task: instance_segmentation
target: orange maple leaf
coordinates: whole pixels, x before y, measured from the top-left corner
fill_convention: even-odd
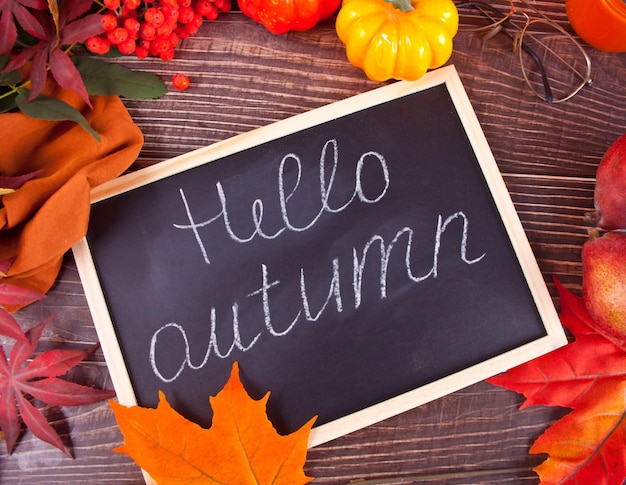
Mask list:
[[[560,321],[574,334],[575,341],[563,347],[492,378],[488,382],[524,394],[526,399],[521,408],[539,404],[572,408],[571,412],[559,420],[534,442],[530,450],[533,454],[547,453],[550,457],[534,470],[540,475],[542,485],[588,484],[601,485],[623,484],[626,479],[626,350],[597,327],[585,308],[582,298],[574,295],[555,280],[561,301]]]
[[[270,392],[258,401],[250,398],[239,378],[239,368],[235,361],[229,380],[221,391],[214,397],[209,398],[213,412],[212,425],[207,430],[181,416],[169,405],[163,392],[159,393],[159,403],[156,409],[123,406],[113,401],[110,403],[125,441],[124,445],[113,450],[128,455],[160,485],[173,484],[275,484],[294,485],[308,483],[313,479],[304,474],[303,468],[306,458],[309,432],[316,418],[312,419],[296,432],[284,436],[277,433],[266,415],[266,405]]]

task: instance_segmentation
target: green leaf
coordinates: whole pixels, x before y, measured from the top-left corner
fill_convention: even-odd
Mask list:
[[[17,92],[13,92],[0,99],[0,113],[5,113],[14,110],[17,106],[16,102]]]
[[[0,86],[5,86],[14,85],[18,83],[22,80],[20,73],[16,70],[5,73],[0,72]],[[9,56],[6,54],[2,54],[4,55],[0,55],[0,70],[4,69],[9,60]]]
[[[110,63],[101,60],[83,56],[76,56],[71,59],[79,71],[89,93],[93,95],[114,95],[121,96],[131,99],[154,99],[162,96],[167,92],[167,88],[161,79],[154,74],[142,71],[134,71],[118,64]]]
[[[25,114],[31,117],[51,121],[73,121],[77,123],[99,142],[100,138],[97,132],[90,127],[87,121],[79,111],[63,101],[43,95],[40,95],[30,102],[27,101],[29,90],[23,90],[25,91],[17,95],[16,100],[17,107]]]
[[[22,78],[19,71],[15,70],[5,73],[0,73],[0,86],[13,86],[21,82]]]

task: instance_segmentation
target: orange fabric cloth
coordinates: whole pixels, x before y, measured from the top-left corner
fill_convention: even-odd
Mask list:
[[[143,144],[143,135],[118,97],[91,97],[92,110],[75,94],[57,87],[48,87],[45,94],[65,101],[78,109],[101,138],[100,143],[76,123],[65,121],[54,122],[34,119],[17,112],[0,114],[0,131],[2,138],[0,157],[0,174],[4,176],[16,176],[43,169],[42,173],[15,191],[2,197],[0,205],[0,260],[16,257],[4,281],[45,293],[50,289],[57,277],[64,254],[86,234],[90,210],[90,189],[123,173],[135,160]]]

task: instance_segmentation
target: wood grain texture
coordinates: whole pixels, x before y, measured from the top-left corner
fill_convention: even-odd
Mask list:
[[[593,207],[594,174],[601,156],[613,140],[626,131],[626,54],[607,54],[589,49],[593,64],[593,84],[570,101],[553,107],[530,96],[507,39],[494,38],[485,43],[473,34],[458,34],[451,62],[456,66],[506,182],[545,279],[558,305],[551,277],[556,276],[575,292],[581,289],[580,249],[588,234],[583,215]],[[346,61],[344,48],[335,36],[332,18],[308,32],[274,36],[236,11],[202,27],[199,34],[184,41],[175,60],[168,62],[127,58],[118,61],[130,67],[152,71],[168,80],[176,71],[189,74],[193,86],[185,92],[172,91],[160,99],[125,103],[145,137],[145,144],[134,168],[139,168],[377,87]],[[309,452],[305,471],[321,484],[381,483],[492,484],[538,484],[532,469],[546,457],[528,455],[529,444],[566,411],[556,408],[538,407],[519,411],[520,396],[483,382],[466,389],[315,448]],[[142,474],[129,458],[112,452],[122,439],[107,403],[71,408],[44,407],[44,412],[76,456],[71,460],[25,431],[12,457],[0,449],[0,484],[142,484]],[[17,313],[24,329],[55,312],[58,318],[46,329],[41,349],[60,346],[75,347],[94,343],[97,338],[73,260],[68,254],[57,283],[44,300]],[[98,352],[71,373],[71,380],[100,387],[112,388],[102,353]],[[569,29],[561,0],[538,0],[532,3]]]

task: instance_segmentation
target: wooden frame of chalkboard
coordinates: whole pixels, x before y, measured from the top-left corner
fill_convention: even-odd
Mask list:
[[[311,447],[395,415],[465,387],[562,346],[567,342],[549,293],[495,161],[455,68],[447,65],[414,82],[396,82],[128,174],[96,188],[92,193],[92,212],[87,236],[72,249],[119,402],[125,405],[154,406],[160,388],[178,411],[204,426],[211,425],[207,398],[224,386],[233,362],[238,360],[244,385],[257,398],[269,391],[268,414],[280,432],[291,432],[317,414],[319,424],[311,430]]]

